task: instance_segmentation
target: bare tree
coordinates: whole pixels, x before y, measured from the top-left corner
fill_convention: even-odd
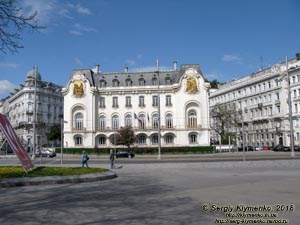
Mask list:
[[[44,28],[44,27],[38,25],[37,16],[37,11],[27,16],[22,14],[22,9],[16,6],[15,0],[0,0],[0,51],[6,54],[8,52],[15,53],[19,51],[17,50],[24,47],[18,43],[22,38],[21,37],[22,32],[27,29],[33,31],[38,30]]]

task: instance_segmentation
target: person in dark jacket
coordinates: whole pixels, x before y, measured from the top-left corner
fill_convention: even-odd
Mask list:
[[[114,164],[115,156],[114,152],[111,148],[110,153],[110,155],[111,169],[115,169],[115,165]]]
[[[82,158],[82,166],[83,168],[85,164],[87,168],[89,168],[88,163],[89,158],[87,154],[86,155],[85,151],[83,151]]]

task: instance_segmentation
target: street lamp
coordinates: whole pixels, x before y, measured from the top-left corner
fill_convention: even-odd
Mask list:
[[[63,137],[63,125],[64,123],[68,123],[68,122],[63,120],[63,116],[61,119],[61,166],[63,163],[63,142],[64,144]]]
[[[290,136],[291,152],[291,157],[295,157],[294,146],[294,132],[293,128],[292,111],[292,105],[291,98],[290,81],[288,69],[288,64],[287,55],[286,57],[286,72],[288,88],[288,99],[289,111],[289,115],[290,131]]]
[[[158,92],[158,160],[161,160],[161,119],[160,102],[160,85],[159,68],[159,62],[157,58],[157,72],[158,88],[157,86]]]
[[[291,153],[291,157],[295,157],[294,146],[294,132],[293,127],[292,110],[291,92],[290,83],[290,79],[288,69],[288,60],[286,55],[286,75],[285,74],[282,78],[278,79],[279,81],[283,79],[286,76],[288,89],[288,106],[289,112],[288,117],[290,129],[290,137]]]

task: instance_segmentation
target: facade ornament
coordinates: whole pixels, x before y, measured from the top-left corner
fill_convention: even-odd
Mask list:
[[[192,92],[190,93],[196,92],[198,91],[197,82],[196,78],[194,77],[191,77],[187,78],[186,87],[186,91],[188,92]]]
[[[80,81],[75,81],[74,85],[73,94],[77,96],[82,96],[84,93],[83,87],[83,83]]]

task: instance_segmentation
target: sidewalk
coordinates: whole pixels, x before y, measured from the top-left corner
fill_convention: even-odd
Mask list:
[[[226,152],[224,153],[201,154],[162,154],[161,156],[162,160],[194,160],[192,159],[199,160],[218,160],[239,159],[243,158],[244,154],[243,152]],[[251,152],[245,152],[245,157],[256,158],[266,157],[279,158],[291,158],[291,152],[283,152],[263,151],[255,151]],[[140,160],[143,161],[147,160],[151,161],[154,160],[158,160],[158,154],[136,154],[132,160],[136,161]],[[105,161],[109,160],[109,155],[96,155],[90,154],[91,161]],[[63,154],[63,160],[81,160],[81,155],[67,154]],[[300,152],[295,152],[295,158],[300,158]],[[59,152],[56,157],[60,159],[61,155]],[[125,159],[127,158],[118,158],[118,160]]]

